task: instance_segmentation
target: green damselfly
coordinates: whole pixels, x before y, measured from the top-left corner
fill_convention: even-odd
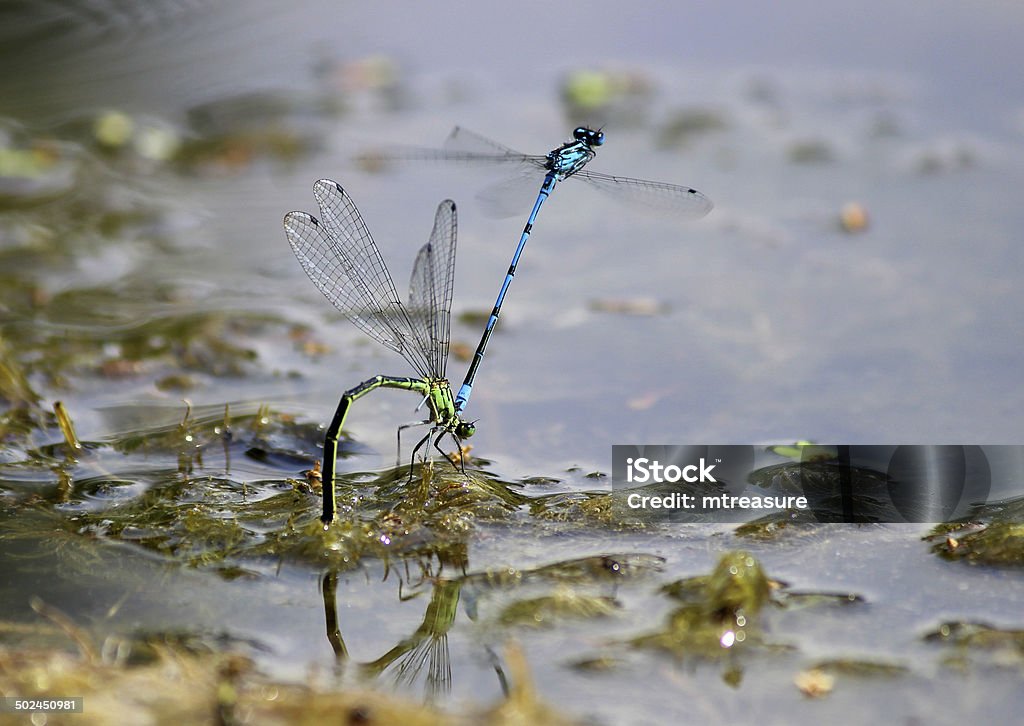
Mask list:
[[[334,477],[338,440],[351,404],[379,387],[413,391],[423,397],[431,415],[424,423],[432,427],[414,448],[412,458],[433,437],[433,446],[443,453],[439,444],[444,435],[450,435],[461,449],[462,440],[474,434],[474,424],[460,419],[446,372],[450,335],[450,311],[453,293],[457,227],[456,204],[448,199],[439,204],[430,238],[418,252],[412,272],[408,302],[403,305],[387,267],[356,206],[337,182],[319,179],[312,188],[320,211],[320,219],[302,211],[288,212],[283,221],[289,243],[308,276],[334,306],[367,335],[401,355],[417,372],[420,378],[377,375],[344,392],[326,433],[323,448],[323,521],[326,525],[334,520],[336,511]]]

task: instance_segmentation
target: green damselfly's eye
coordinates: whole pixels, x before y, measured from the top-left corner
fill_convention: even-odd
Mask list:
[[[470,422],[461,422],[456,426],[455,433],[458,438],[469,438],[476,432],[475,424]]]

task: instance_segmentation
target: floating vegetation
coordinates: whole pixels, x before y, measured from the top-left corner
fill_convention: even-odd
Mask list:
[[[187,125],[177,125],[165,119],[148,115],[136,115],[121,109],[110,108],[69,120],[56,129],[61,136],[71,139],[105,161],[135,174],[147,176],[172,171],[194,174],[237,174],[261,159],[288,162],[301,158],[319,147],[318,136],[313,130],[320,121],[335,117],[338,109],[326,96],[313,104],[299,103],[299,99],[290,94],[252,93],[201,104],[186,112]]]
[[[82,156],[80,148],[73,144],[42,136],[35,136],[28,130],[10,122],[0,119],[0,212],[17,209],[29,209],[43,203],[57,199],[69,193],[77,182]]]
[[[889,492],[889,479],[885,472],[858,466],[845,467],[817,453],[823,448],[815,446],[810,459],[762,467],[749,474],[750,484],[766,489],[788,494],[795,493],[806,495],[809,505],[809,509],[783,514],[791,523],[818,522],[864,522],[904,521],[904,515],[896,509]],[[762,537],[770,528],[777,532],[780,528],[778,515],[772,515],[750,523],[742,531],[745,536]],[[847,499],[842,496],[842,480],[846,476],[852,493]]]
[[[916,173],[925,176],[960,173],[976,168],[981,164],[983,155],[975,142],[969,139],[950,138],[929,141],[913,153],[910,163]]]
[[[263,157],[283,162],[294,162],[312,153],[317,148],[312,139],[292,130],[271,128],[259,131],[235,132],[225,136],[209,137],[184,143],[176,160],[184,170],[205,175],[226,175],[239,174]]]
[[[719,112],[711,109],[701,108],[679,110],[674,113],[659,132],[657,139],[658,146],[662,148],[682,148],[692,143],[695,138],[727,129],[729,125],[725,117]]]
[[[860,605],[866,602],[863,596],[852,592],[839,593],[794,591],[780,583],[774,583],[772,599],[774,603],[790,610],[809,607],[830,606],[830,605],[839,606]]]
[[[938,525],[925,539],[933,542],[932,551],[948,560],[958,560],[977,565],[1010,566],[1017,567],[1024,566],[1024,497],[977,505],[968,516],[954,522]]]
[[[30,442],[33,432],[49,425],[51,417],[41,404],[41,399],[29,382],[22,365],[14,356],[13,352],[0,333],[0,444],[4,445],[0,450],[0,462],[15,455],[13,451],[8,451],[6,447],[16,443],[23,444]]]
[[[933,546],[933,551],[948,559],[955,560],[961,559],[973,564],[1003,565],[1020,566],[1024,565],[1024,522],[1020,521],[1013,522],[998,521],[989,524],[975,531],[965,530],[948,534]]]
[[[639,297],[637,298],[612,298],[594,299],[589,302],[589,309],[595,312],[602,313],[648,317],[668,314],[672,307],[667,303],[658,301],[648,297]]]
[[[536,498],[532,501],[531,508],[533,514],[540,519],[568,524],[590,525],[600,525],[617,529],[640,529],[644,525],[628,522],[624,522],[616,516],[615,501],[612,494],[597,492],[555,494]]]
[[[808,139],[794,142],[787,148],[787,158],[791,163],[801,165],[812,165],[833,163],[837,158],[831,144],[821,139]]]
[[[124,638],[97,648],[88,634],[57,609],[36,600],[36,611],[53,622],[77,648],[77,655],[60,649],[14,648],[0,644],[0,692],[9,697],[25,699],[53,699],[55,694],[72,694],[83,699],[84,712],[68,714],[48,714],[47,724],[186,723],[194,724],[267,723],[316,724],[326,721],[367,724],[496,724],[529,723],[559,725],[573,722],[537,697],[523,653],[513,643],[505,647],[512,684],[506,696],[491,706],[463,706],[457,711],[448,711],[355,684],[342,688],[274,681],[261,673],[251,658],[223,643],[215,646],[171,633]]]
[[[642,70],[613,69],[580,69],[570,72],[561,82],[561,99],[566,117],[572,124],[583,118],[595,126],[612,124],[617,128],[640,125],[646,121],[654,96],[655,86],[651,78]]]
[[[739,525],[733,530],[736,536],[753,541],[775,541],[783,537],[806,535],[819,530],[821,525],[811,520],[813,515],[804,515],[798,512],[798,521],[794,522],[791,514],[787,512],[774,513]]]
[[[759,562],[749,553],[740,551],[723,554],[710,575],[694,577],[664,585],[662,592],[682,604],[671,612],[660,630],[630,640],[632,648],[664,650],[678,657],[720,658],[729,653],[748,648],[761,642],[759,616],[770,595],[771,585]]]
[[[766,641],[764,623],[768,605],[788,610],[863,603],[863,598],[853,593],[804,592],[791,590],[787,584],[769,578],[755,557],[745,551],[725,552],[710,574],[691,577],[665,584],[659,590],[675,604],[660,628],[652,632],[609,644],[604,652],[574,660],[569,664],[574,668],[589,670],[610,670],[625,663],[615,652],[623,648],[636,652],[654,651],[667,653],[678,659],[693,659],[699,661],[724,661],[723,679],[731,684],[741,678],[743,654],[758,652],[785,653],[794,650],[790,646]],[[820,695],[830,689],[822,685],[831,678],[832,664],[820,666],[821,678],[815,672],[798,677],[798,687],[809,694]]]
[[[373,480],[361,475],[339,476],[341,522],[327,534],[316,524],[319,469],[300,452],[313,448],[320,428],[300,425],[262,409],[250,414],[205,411],[197,418],[186,403],[180,422],[141,432],[133,431],[106,443],[86,445],[92,456],[78,465],[71,486],[55,495],[72,511],[63,521],[70,530],[147,549],[194,567],[234,568],[260,556],[323,562],[325,554],[352,567],[364,556],[387,558],[450,541],[461,541],[479,522],[505,519],[526,500],[503,483],[475,472],[463,473],[430,464],[417,468],[410,487],[408,466],[386,471]],[[310,472],[300,479],[236,479],[226,474],[200,473],[196,470],[235,466],[244,461],[299,468],[305,463]],[[105,472],[119,454],[125,458],[144,454],[151,462],[144,472],[115,475]]]
[[[716,619],[727,619],[738,613],[748,613],[755,616],[769,599],[771,584],[757,559],[743,550],[723,555],[710,575],[693,577],[664,585],[661,591],[676,600],[689,604],[697,603],[702,605],[708,615]]]
[[[609,616],[615,613],[620,607],[614,598],[607,596],[597,596],[581,593],[571,587],[558,587],[552,594],[539,597],[517,600],[504,607],[497,617],[498,623],[503,626],[551,627],[566,619],[584,619]]]
[[[466,580],[467,584],[477,589],[486,588],[507,588],[536,582],[559,583],[575,583],[616,582],[660,572],[665,562],[663,557],[642,553],[622,553],[592,556],[564,561],[525,570],[512,567],[498,569],[467,575]]]
[[[1024,630],[1003,629],[982,622],[950,621],[942,624],[937,628],[928,632],[922,636],[924,641],[945,646],[946,654],[942,661],[948,666],[964,669],[973,666],[992,666],[1012,668],[1024,671]]]
[[[412,104],[412,92],[409,86],[408,72],[397,58],[383,54],[375,54],[353,59],[340,59],[325,51],[320,53],[314,66],[314,75],[320,86],[325,100],[339,109],[351,107],[369,107],[382,112],[398,112],[406,109]]]
[[[855,678],[892,678],[910,674],[910,669],[906,666],[898,663],[850,658],[843,658],[839,659],[830,659],[817,662],[812,669],[836,676],[841,676]]]

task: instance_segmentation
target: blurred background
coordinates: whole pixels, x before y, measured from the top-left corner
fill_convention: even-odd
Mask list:
[[[292,209],[315,211],[311,184],[324,176],[339,181],[356,201],[402,292],[441,198],[457,200],[460,224],[450,378],[460,382],[527,215],[494,220],[475,196],[501,177],[457,164],[380,165],[364,155],[396,145],[438,148],[456,124],[527,153],[543,154],[569,139],[574,125],[603,126],[607,139],[590,170],[696,187],[717,205],[703,220],[684,221],[615,203],[575,183],[561,185],[546,205],[518,269],[466,414],[479,422],[472,449],[496,476],[558,493],[600,488],[614,443],[749,444],[807,439],[831,443],[1020,443],[1024,437],[1020,325],[1024,170],[1024,76],[1020,72],[1024,5],[1003,0],[728,3],[376,3],[170,0],[8,0],[0,5],[0,360],[5,501],[52,487],[62,435],[50,411],[60,398],[84,441],[117,447],[116,478],[61,512],[99,512],[141,495],[158,475],[150,438],[179,431],[187,404],[197,422],[233,414],[300,428],[281,435],[276,459],[238,450],[230,474],[237,479],[302,477],[342,392],[375,374],[410,375],[405,361],[362,337],[309,283],[285,242],[281,217]],[[1022,597],[1019,580],[977,571],[969,588],[925,555],[916,536],[866,541],[848,529],[862,562],[834,570],[835,542],[763,554],[781,575],[810,574],[824,587],[867,590],[890,607],[881,622],[843,630],[830,621],[816,630],[840,649],[863,646],[896,655],[918,631],[917,614],[933,611],[1000,621]],[[266,636],[266,665],[290,675],[329,659],[323,642],[317,554],[289,574],[247,559],[245,567],[268,578],[222,597],[254,608],[247,625],[215,609],[208,622],[252,636],[281,621],[283,602],[305,631]],[[358,402],[349,417],[341,473],[377,471],[393,462],[395,426],[418,417],[409,394],[380,391]],[[679,575],[708,564],[719,545],[699,531],[670,544],[634,535],[629,546],[692,555],[668,564]],[[504,539],[474,541],[475,563],[502,564],[513,551],[535,564],[547,555],[529,530],[511,548]],[[465,648],[452,657],[475,674],[462,679],[462,695],[497,690]],[[393,600],[390,584],[347,615],[380,629],[379,603]],[[779,691],[769,677],[755,695],[773,705]],[[174,607],[148,604],[147,619],[173,618]],[[876,703],[886,714],[902,696],[895,687]],[[573,692],[575,705],[589,706],[593,684]],[[288,602],[288,582],[301,582],[304,601]],[[591,554],[602,547],[574,540],[573,554]],[[190,570],[185,585],[216,586]],[[998,678],[988,696],[1011,693]],[[555,657],[565,641],[552,638],[547,654]],[[239,573],[219,570],[225,588]]]

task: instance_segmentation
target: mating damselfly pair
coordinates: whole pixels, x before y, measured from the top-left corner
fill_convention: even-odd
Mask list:
[[[524,174],[543,175],[543,181],[462,386],[454,396],[446,375],[450,330],[450,311],[453,293],[457,218],[454,201],[446,200],[439,205],[430,239],[418,252],[412,273],[408,303],[403,304],[381,255],[354,203],[338,183],[322,179],[313,186],[321,219],[304,212],[290,212],[283,221],[288,240],[308,276],[334,306],[372,338],[403,356],[421,378],[376,375],[344,393],[326,433],[323,448],[323,523],[330,523],[335,517],[334,471],[339,435],[352,402],[379,387],[416,391],[428,405],[430,430],[414,447],[412,458],[433,436],[433,446],[439,450],[444,435],[450,435],[461,449],[461,440],[473,434],[475,425],[460,418],[471,395],[477,371],[523,251],[542,205],[560,181],[573,177],[624,200],[637,202],[693,219],[708,214],[713,204],[701,193],[689,187],[597,173],[582,168],[596,156],[595,148],[605,143],[603,131],[577,127],[572,139],[545,155],[526,155],[457,127],[443,150],[419,152],[418,158],[499,164],[511,168],[520,179]]]

